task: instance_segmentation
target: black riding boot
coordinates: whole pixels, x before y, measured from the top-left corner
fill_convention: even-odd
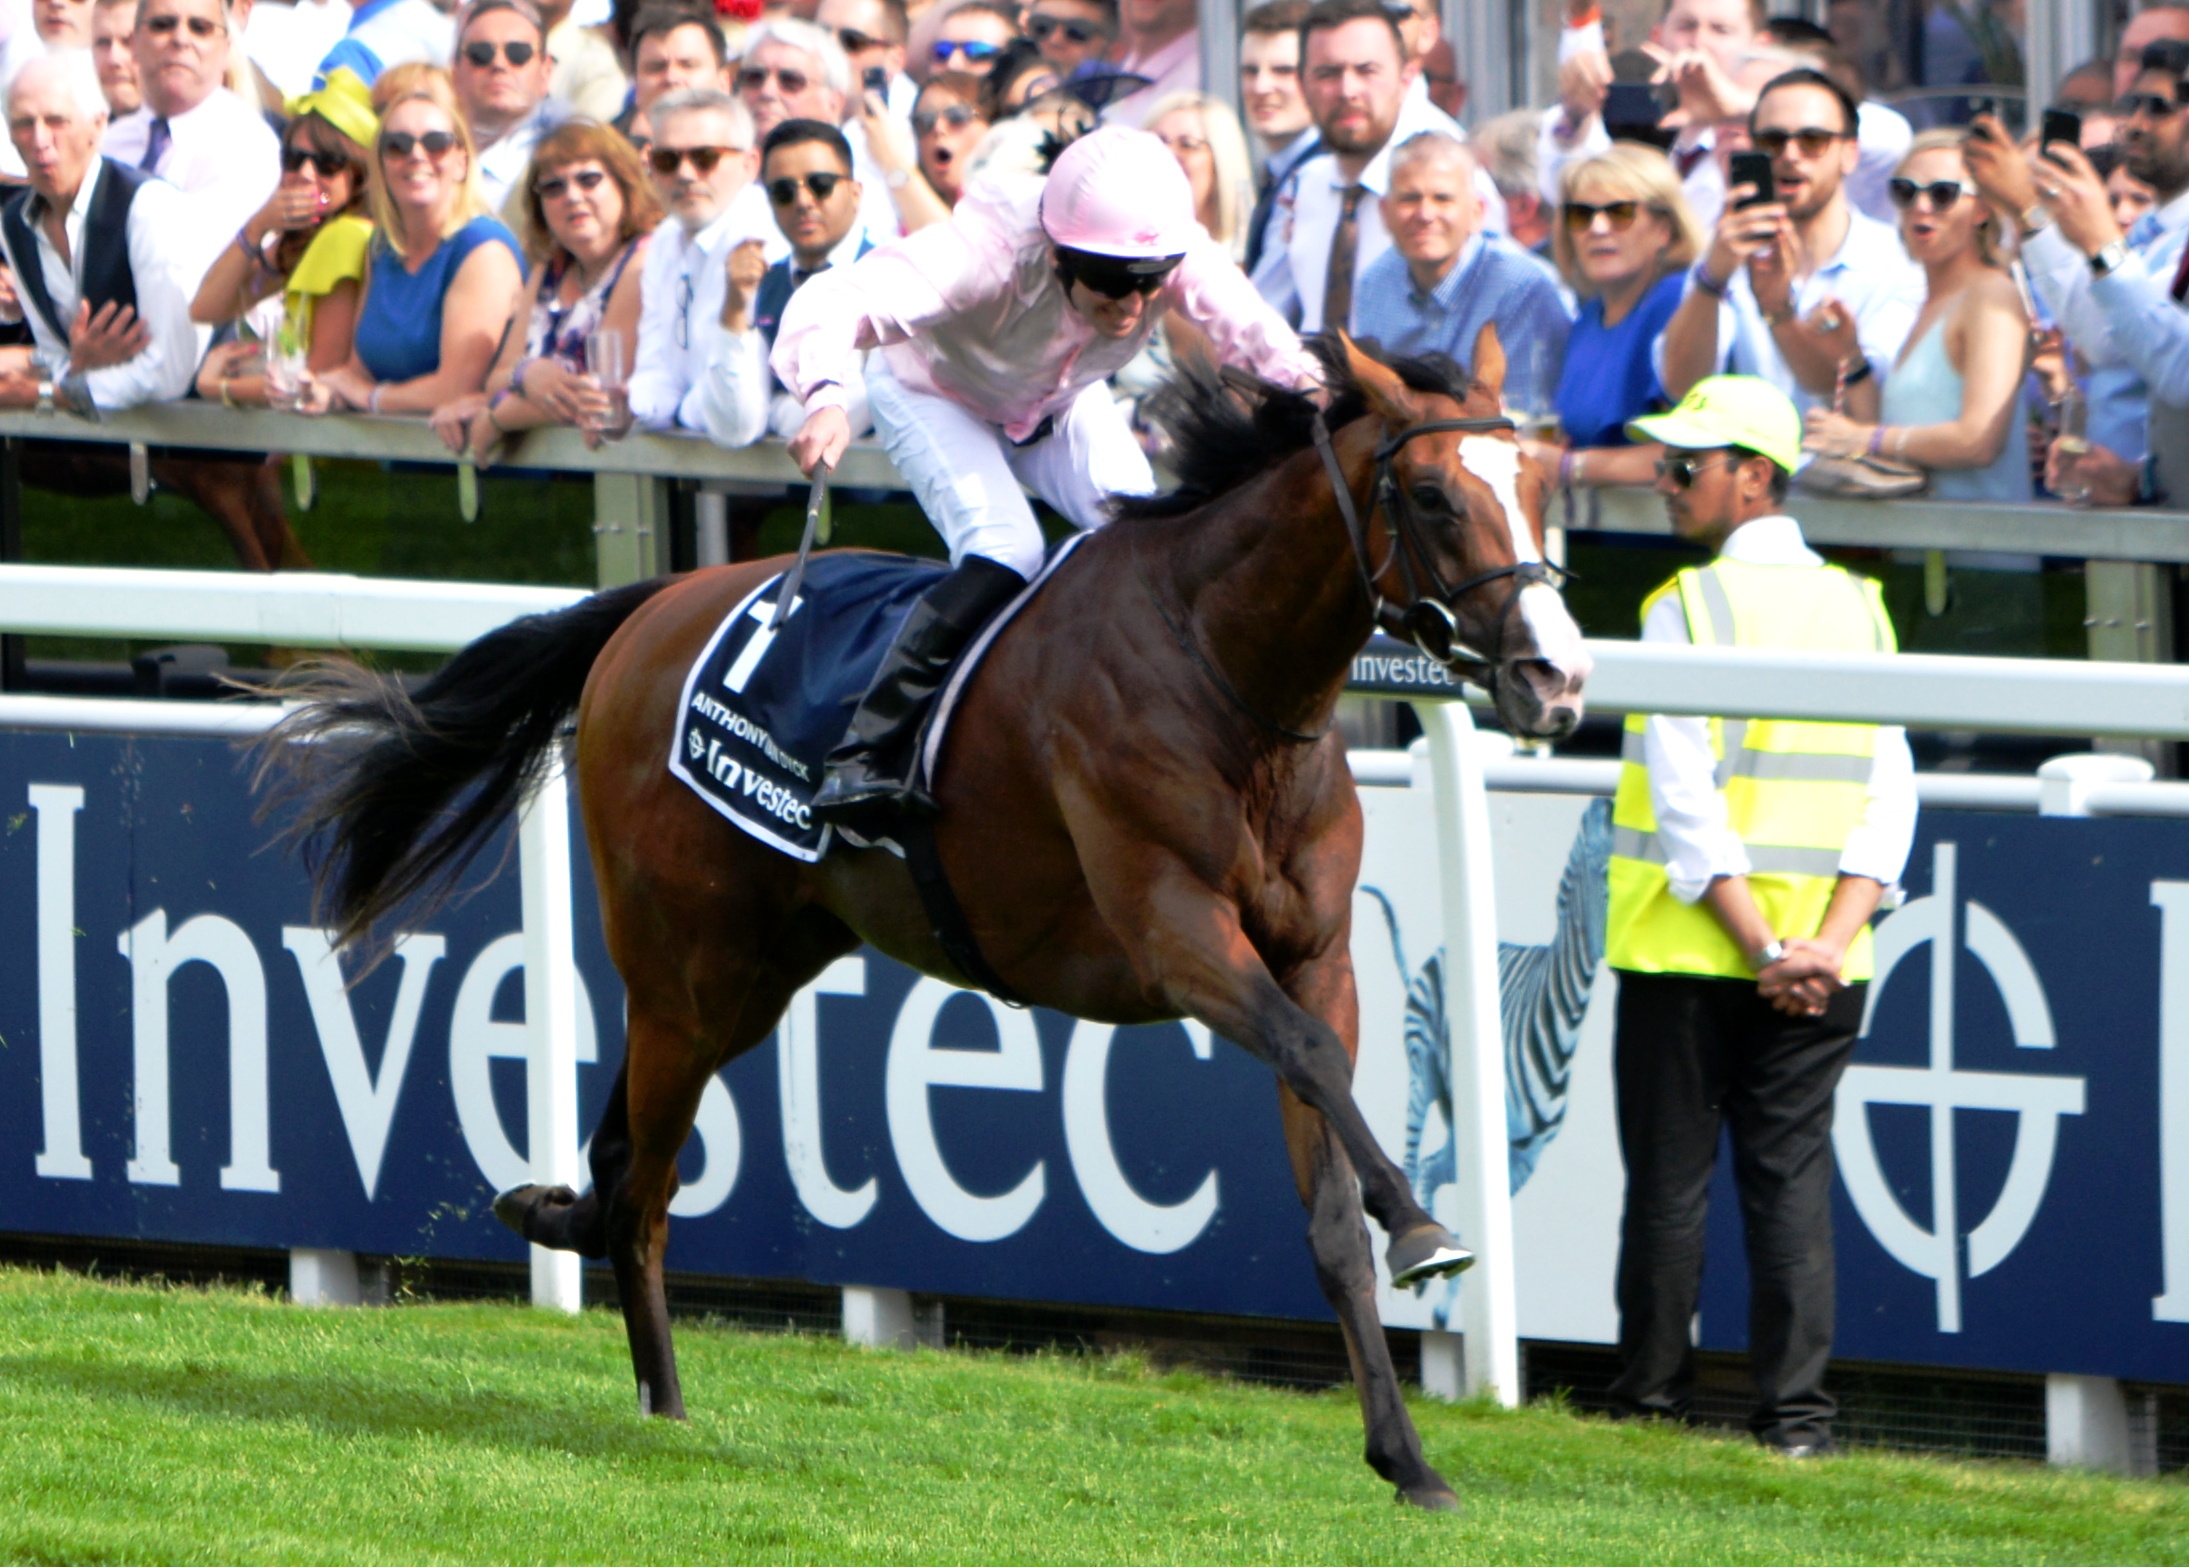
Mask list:
[[[991,616],[1026,586],[1026,579],[1010,568],[982,557],[969,556],[912,607],[854,715],[843,739],[827,758],[827,776],[811,807],[816,818],[871,837],[882,835],[906,810],[934,811],[934,802],[912,784],[923,718],[956,657]]]

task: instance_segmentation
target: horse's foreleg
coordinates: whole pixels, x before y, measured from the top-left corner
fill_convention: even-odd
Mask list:
[[[1090,887],[1107,922],[1121,937],[1138,976],[1170,1005],[1270,1063],[1284,1085],[1326,1120],[1359,1177],[1363,1203],[1392,1239],[1387,1256],[1395,1283],[1410,1283],[1464,1266],[1468,1258],[1448,1231],[1422,1210],[1405,1177],[1376,1141],[1352,1096],[1352,1054],[1334,1028],[1296,1003],[1274,979],[1240,924],[1238,910],[1173,859],[1151,864],[1148,854],[1133,854],[1111,840],[1109,855],[1081,855]]]
[[[1396,1487],[1399,1499],[1430,1510],[1456,1510],[1460,1504],[1447,1483],[1425,1458],[1419,1436],[1404,1403],[1377,1309],[1375,1272],[1353,1167],[1330,1133],[1327,1123],[1288,1090],[1280,1089],[1284,1130],[1296,1171],[1304,1175],[1302,1195],[1310,1214],[1308,1237],[1319,1287],[1335,1312],[1344,1336],[1363,1416],[1366,1463]]]

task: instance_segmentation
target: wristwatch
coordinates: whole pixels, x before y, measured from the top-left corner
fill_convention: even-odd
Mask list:
[[[1775,938],[1751,958],[1751,966],[1757,972],[1778,962],[1785,956],[1785,950],[1782,942]]]
[[[51,416],[55,411],[55,383],[49,379],[42,379],[37,383],[35,412],[42,416]]]
[[[2089,258],[2088,264],[2093,277],[2100,278],[2107,276],[2125,263],[2128,253],[2125,243],[2117,238],[2103,247]]]

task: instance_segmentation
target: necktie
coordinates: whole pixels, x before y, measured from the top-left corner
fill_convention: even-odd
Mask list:
[[[165,117],[156,117],[151,120],[146,150],[138,165],[139,169],[146,172],[157,172],[159,163],[169,149],[172,140],[169,122]]]
[[[1712,149],[1706,145],[1699,144],[1693,147],[1674,150],[1674,162],[1679,178],[1684,182],[1704,159],[1710,155]]]
[[[793,292],[802,287],[805,282],[831,268],[832,263],[825,261],[819,266],[809,271],[797,268],[794,264],[791,270],[791,287]]]
[[[2170,297],[2179,304],[2189,295],[2189,248],[2185,248],[2182,260],[2177,268],[2169,290]]]
[[[1325,330],[1349,329],[1356,256],[1359,233],[1357,211],[1365,187],[1355,184],[1344,188],[1341,216],[1334,232],[1326,276],[1322,321]]]

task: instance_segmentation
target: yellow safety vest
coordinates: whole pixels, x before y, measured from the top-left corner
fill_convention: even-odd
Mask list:
[[[1710,720],[1717,786],[1725,799],[1729,824],[1745,845],[1751,865],[1749,885],[1765,921],[1778,937],[1807,937],[1818,931],[1836,886],[1841,853],[1865,806],[1877,726],[1793,720]],[[1643,618],[1667,595],[1679,594],[1693,644],[1828,652],[1896,651],[1894,632],[1877,584],[1836,567],[1762,566],[1721,559],[1706,567],[1683,570],[1644,601]],[[1704,901],[1683,905],[1669,888],[1644,757],[1644,714],[1627,717],[1615,805],[1606,960],[1614,969],[1752,978],[1748,958]],[[1850,946],[1843,972],[1850,983],[1872,976],[1872,939],[1866,926]]]

